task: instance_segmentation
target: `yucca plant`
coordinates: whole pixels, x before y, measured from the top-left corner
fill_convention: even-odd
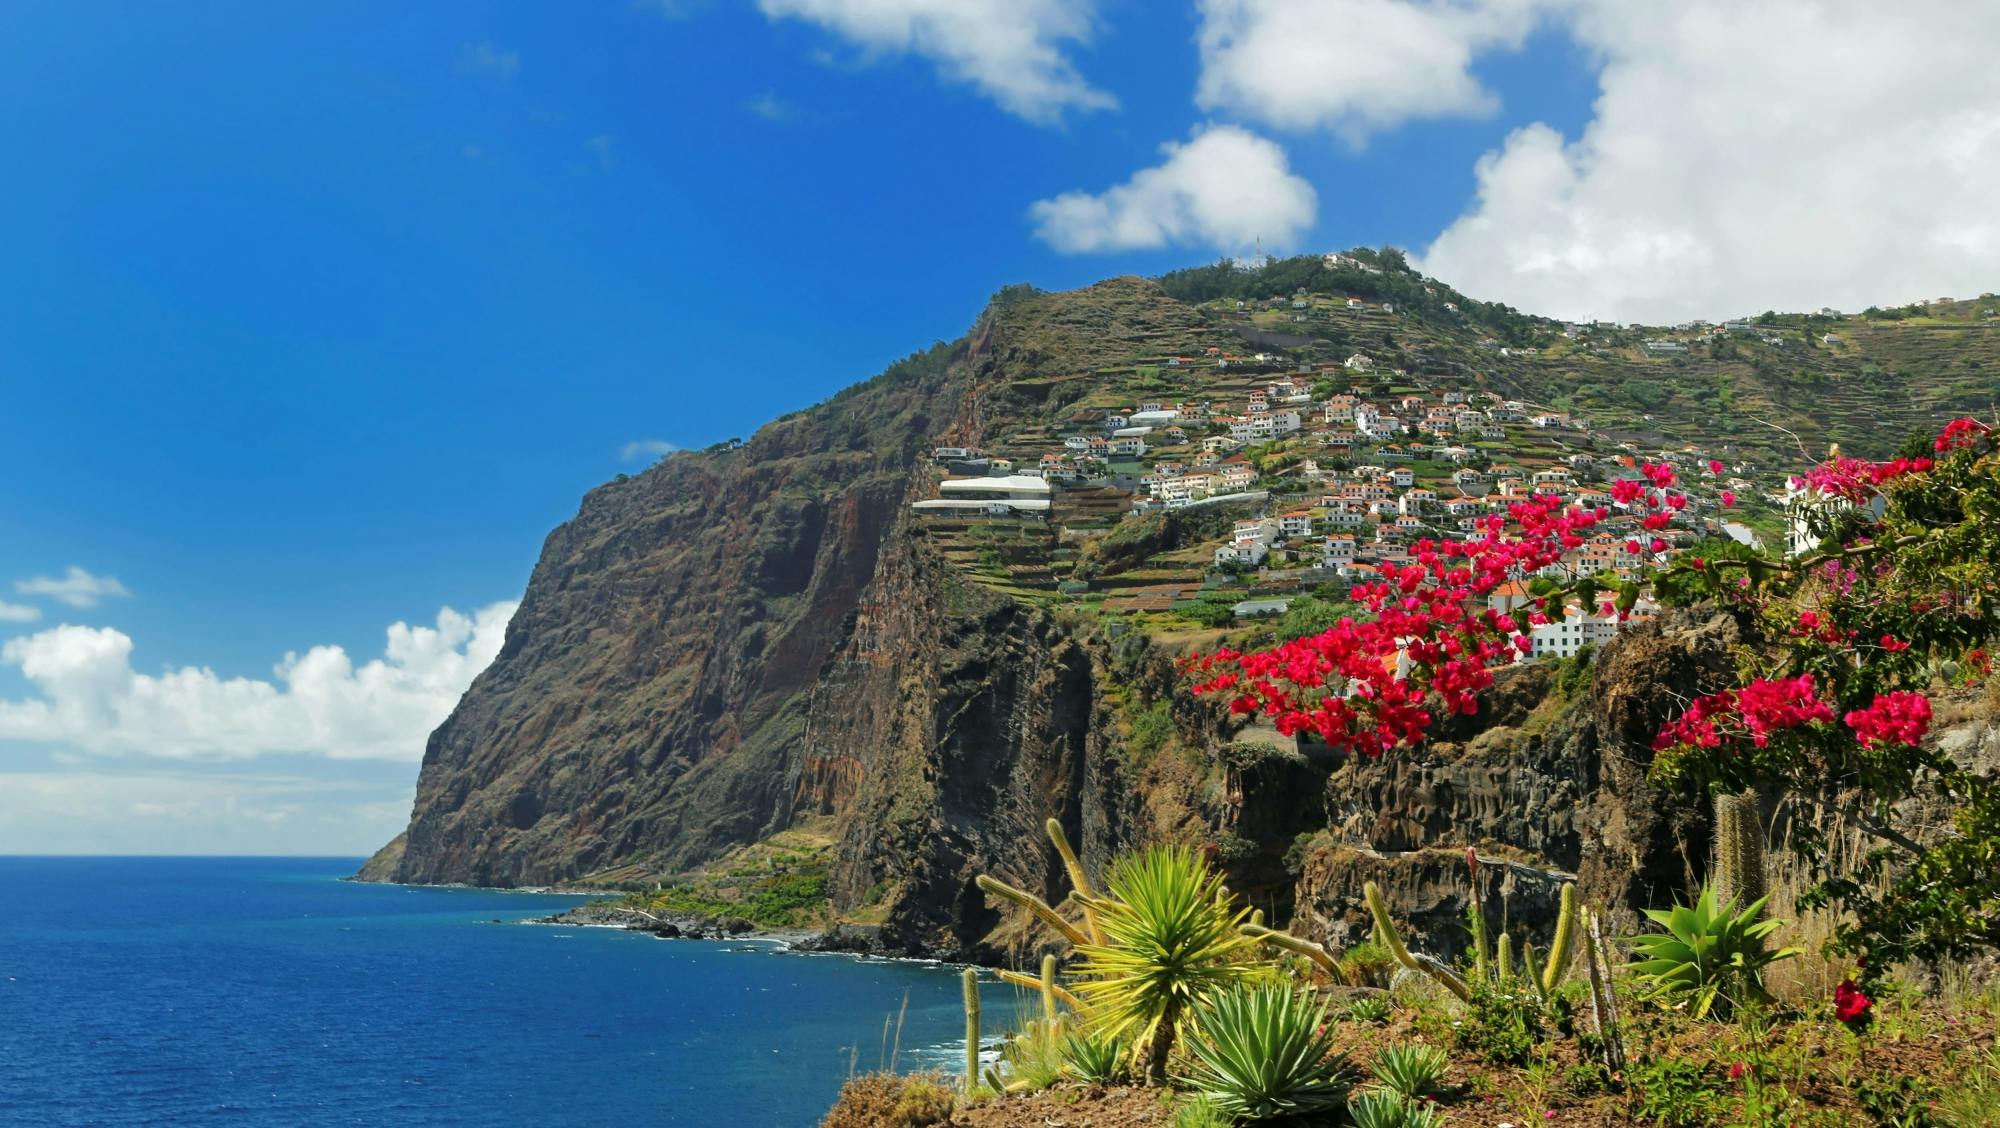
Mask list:
[[[1633,971],[1648,984],[1648,997],[1687,997],[1695,1018],[1707,1017],[1719,1004],[1726,1009],[1750,998],[1769,999],[1762,985],[1763,970],[1773,963],[1799,954],[1803,949],[1790,947],[1774,951],[1764,949],[1763,940],[1782,926],[1782,921],[1758,920],[1769,898],[1760,898],[1737,913],[1734,900],[1718,907],[1715,888],[1705,884],[1693,906],[1677,905],[1672,910],[1647,910],[1647,916],[1667,930],[1635,939]]]
[[[1105,942],[1080,945],[1079,981],[1074,985],[1094,1027],[1109,1036],[1130,1041],[1135,1061],[1143,1054],[1148,1083],[1165,1084],[1167,1062],[1181,1024],[1198,1000],[1213,992],[1269,973],[1269,966],[1254,959],[1255,941],[1237,932],[1250,910],[1232,908],[1231,897],[1219,877],[1187,847],[1166,846],[1119,858],[1107,876],[1108,897],[1078,896],[1093,913]]]
[[[1348,1103],[1348,1118],[1355,1128],[1434,1128],[1443,1123],[1443,1116],[1433,1107],[1410,1099],[1392,1090],[1373,1089],[1353,1094]]]
[[[1326,1028],[1326,1010],[1306,992],[1290,983],[1220,989],[1197,1005],[1196,1030],[1188,1042],[1189,1068],[1184,1080],[1208,1096],[1219,1111],[1240,1119],[1265,1119],[1338,1109],[1345,1101],[1347,1087],[1339,1078],[1345,1062],[1335,1053]]]
[[[1387,1047],[1380,1052],[1373,1066],[1374,1076],[1387,1088],[1407,1098],[1417,1098],[1434,1089],[1443,1077],[1447,1066],[1447,1055],[1439,1047],[1420,1045]]]
[[[1115,1082],[1123,1076],[1125,1064],[1125,1046],[1115,1038],[1099,1032],[1081,1031],[1064,1031],[1060,1044],[1060,1054],[1065,1072],[1083,1082],[1105,1084]]]

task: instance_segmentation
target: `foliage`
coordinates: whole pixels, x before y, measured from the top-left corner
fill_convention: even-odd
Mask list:
[[[854,1078],[844,1086],[838,1102],[822,1123],[822,1128],[929,1128],[949,1121],[955,1107],[956,1098],[950,1087],[934,1076],[923,1075],[906,1077],[883,1073]]]
[[[1233,1123],[1233,1119],[1220,1111],[1206,1094],[1197,1093],[1176,1104],[1172,1128],[1228,1128]]]
[[[1061,1025],[1042,1020],[1031,1020],[1002,1045],[1000,1056],[1000,1074],[1004,1080],[1002,1088],[1008,1091],[1023,1091],[1044,1089],[1056,1083],[1064,1075],[1066,1062]]]
[[[1166,845],[1116,859],[1106,878],[1108,897],[1080,897],[1095,914],[1104,941],[1082,945],[1077,992],[1106,1033],[1133,1041],[1134,1053],[1149,1052],[1148,1077],[1156,1083],[1164,1079],[1166,1061],[1182,1018],[1204,995],[1266,973],[1267,967],[1255,959],[1254,940],[1237,932],[1250,910],[1235,908],[1220,878],[1187,847]]]
[[[1521,1065],[1526,1063],[1545,1034],[1540,1000],[1524,984],[1517,982],[1499,983],[1477,978],[1471,983],[1469,1005],[1462,1020],[1454,1028],[1454,1045],[1495,1065]]]
[[[1149,708],[1135,714],[1132,719],[1129,740],[1132,750],[1142,756],[1149,756],[1163,746],[1175,731],[1168,702],[1160,701]]]
[[[1393,1090],[1371,1089],[1355,1093],[1348,1101],[1348,1118],[1355,1128],[1435,1128],[1446,1121],[1435,1108],[1409,1099]]]
[[[1441,1048],[1424,1045],[1387,1046],[1380,1052],[1373,1066],[1372,1073],[1384,1086],[1408,1098],[1419,1097],[1433,1090],[1446,1072],[1447,1056]]]
[[[1086,1030],[1076,1031],[1063,1032],[1060,1042],[1060,1054],[1064,1070],[1070,1075],[1084,1082],[1106,1084],[1119,1080],[1125,1073],[1126,1046],[1115,1037],[1101,1031]]]
[[[1279,619],[1276,630],[1277,638],[1282,642],[1306,636],[1319,634],[1332,627],[1344,616],[1354,612],[1353,605],[1342,602],[1329,602],[1310,596],[1294,599]]]
[[[1636,1095],[1635,1115],[1667,1128],[1691,1128],[1711,1122],[1722,1095],[1699,1062],[1668,1058],[1651,1058],[1639,1062],[1629,1075]]]
[[[1337,1109],[1345,1102],[1347,1086],[1336,1078],[1344,1063],[1335,1055],[1326,1027],[1325,1005],[1315,1003],[1308,992],[1289,983],[1254,987],[1233,987],[1217,991],[1198,1003],[1186,1081],[1210,1097],[1219,1111],[1243,1119],[1265,1119]]]
[[[1392,1005],[1386,995],[1375,994],[1359,996],[1350,1000],[1347,1007],[1347,1017],[1354,1022],[1379,1024],[1386,1022],[1392,1011]]]
[[[1827,874],[1801,903],[1845,909],[1836,939],[1840,950],[1863,953],[1870,976],[1906,959],[1941,961],[2000,946],[2000,778],[1970,770],[1924,740],[1930,720],[1929,694],[1939,670],[1982,676],[1992,668],[1987,650],[2000,635],[2000,457],[1990,425],[1962,418],[1949,424],[1923,449],[1880,464],[1835,454],[1797,480],[1809,499],[1797,511],[1822,544],[1800,558],[1771,557],[1737,544],[1675,555],[1665,534],[1695,524],[1675,465],[1642,463],[1639,477],[1612,480],[1608,493],[1640,527],[1625,549],[1645,562],[1643,576],[1630,581],[1532,579],[1528,604],[1505,616],[1483,606],[1500,583],[1539,572],[1588,538],[1612,513],[1539,497],[1483,519],[1471,539],[1416,543],[1409,563],[1382,566],[1379,581],[1354,587],[1364,613],[1327,631],[1247,653],[1226,649],[1188,661],[1197,693],[1224,694],[1233,713],[1265,713],[1282,733],[1310,732],[1333,747],[1373,756],[1423,743],[1441,716],[1476,712],[1494,669],[1532,646],[1525,632],[1573,600],[1590,609],[1628,614],[1647,585],[1667,605],[1704,604],[1733,613],[1744,637],[1737,676],[1698,695],[1656,738],[1652,772],[1662,786],[1696,792],[1782,791],[1818,816],[1793,818],[1790,842],[1809,865],[1826,862],[1827,827],[1860,831],[1881,843],[1853,873]],[[1923,808],[1904,800],[1933,795],[1952,811],[1948,830],[1901,824]]]
[[[1752,999],[1765,998],[1761,979],[1768,965],[1798,954],[1801,948],[1766,950],[1762,942],[1784,922],[1758,919],[1769,898],[1761,898],[1737,912],[1733,901],[1718,907],[1714,887],[1704,886],[1693,906],[1677,905],[1672,910],[1647,910],[1647,916],[1666,930],[1644,935],[1634,940],[1634,971],[1648,984],[1650,997],[1674,997],[1691,1003],[1693,1017],[1704,1018],[1721,1003],[1723,1012]]]

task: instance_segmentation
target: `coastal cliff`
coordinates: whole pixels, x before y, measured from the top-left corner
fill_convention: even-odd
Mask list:
[[[1507,331],[1521,316],[1498,306],[1486,326],[1464,322],[1464,296],[1379,271],[1342,286],[1397,285],[1395,322],[1386,302],[1328,330],[1323,309],[1290,315],[1312,347],[1290,356],[1231,354],[1270,335],[1224,298],[1204,308],[1133,277],[1061,294],[1004,290],[963,339],[936,345],[815,407],[589,492],[575,517],[549,535],[500,654],[428,741],[409,828],[362,868],[364,880],[652,889],[788,833],[814,843],[834,945],[985,960],[1015,958],[1046,940],[1028,920],[990,904],[972,880],[987,871],[1057,901],[1068,883],[1041,825],[1057,818],[1093,873],[1131,845],[1170,840],[1201,844],[1243,897],[1304,935],[1345,945],[1366,933],[1359,888],[1373,879],[1428,949],[1449,954],[1460,942],[1468,846],[1496,879],[1481,885],[1490,910],[1535,930],[1564,879],[1613,910],[1660,904],[1704,874],[1705,805],[1657,796],[1648,777],[1650,739],[1673,705],[1733,669],[1730,618],[1672,617],[1619,635],[1588,664],[1540,662],[1504,671],[1475,716],[1455,718],[1415,753],[1359,762],[1277,737],[1186,693],[1176,658],[1268,627],[1231,617],[1246,593],[1308,598],[1297,567],[1253,580],[1217,574],[1215,544],[1262,500],[1128,517],[1139,467],[1061,489],[1048,521],[960,520],[910,509],[938,489],[942,446],[1028,459],[1146,400],[1260,400],[1267,381],[1311,378],[1317,399],[1354,379],[1381,395],[1462,405],[1546,378],[1520,358],[1475,351],[1478,333]],[[1528,467],[1586,466],[1651,432],[1594,431],[1565,415],[1559,428],[1511,422],[1504,454]],[[1301,497],[1300,454],[1280,448],[1258,466],[1258,483]],[[1360,376],[1339,358],[1360,345],[1437,374]],[[1672,395],[1713,375],[1684,364],[1656,381]],[[1598,351],[1563,363],[1637,370]],[[1273,317],[1307,299],[1268,300]],[[1718,347],[1713,367],[1743,365]],[[1759,387],[1745,368],[1736,395]]]

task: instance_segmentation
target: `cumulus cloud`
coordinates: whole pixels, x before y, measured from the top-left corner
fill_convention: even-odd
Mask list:
[[[920,56],[933,62],[947,79],[971,85],[1009,112],[1036,123],[1053,123],[1066,111],[1114,108],[1116,99],[1092,86],[1080,75],[1068,54],[1068,46],[1088,44],[1095,22],[1095,0],[759,0],[759,8],[771,19],[796,18],[815,23],[875,54]]]
[[[1549,0],[1200,0],[1197,38],[1201,63],[1196,103],[1212,112],[1227,112],[1280,129],[1331,129],[1356,144],[1373,133],[1415,118],[1486,115],[1496,110],[1499,101],[1470,71],[1479,51],[1519,45]]]
[[[41,615],[40,609],[29,605],[16,604],[0,601],[0,622],[28,622],[37,620]]]
[[[86,609],[98,606],[103,599],[111,597],[129,597],[131,593],[114,577],[98,577],[80,567],[72,565],[61,578],[39,577],[16,581],[14,586],[17,593],[50,598],[74,608]]]
[[[461,52],[461,69],[470,72],[486,73],[505,79],[511,79],[518,72],[521,59],[520,53],[515,50],[500,48],[488,40],[479,43],[466,45]]]
[[[299,773],[231,771],[200,775],[154,770],[125,771],[41,770],[0,772],[0,853],[129,854],[365,854],[404,828],[411,804],[407,766],[383,765],[404,777],[398,782],[362,778],[325,779]],[[351,776],[360,765],[346,762],[338,768]]]
[[[131,664],[134,640],[119,630],[65,624],[0,645],[0,664],[17,667],[35,692],[22,700],[0,700],[0,739],[36,742],[92,753],[140,753],[170,757],[241,758],[270,753],[303,753],[338,758],[418,759],[430,731],[448,714],[470,682],[497,655],[516,602],[495,603],[470,616],[443,608],[434,627],[397,622],[388,628],[384,655],[358,666],[342,647],[325,645],[284,656],[270,679],[223,678],[205,667],[170,668],[158,676],[135,672]]]
[[[1101,193],[1072,192],[1034,203],[1029,211],[1038,237],[1064,253],[1101,252],[1200,245],[1229,252],[1247,251],[1261,239],[1266,248],[1279,249],[1293,244],[1315,221],[1316,195],[1310,184],[1290,171],[1285,153],[1276,143],[1236,126],[1213,126],[1197,130],[1187,143],[1166,143],[1162,162]]]
[[[1887,6],[1850,0],[1643,0],[1596,0],[1565,9],[1576,38],[1603,60],[1594,119],[1573,141],[1542,124],[1522,128],[1478,163],[1478,199],[1420,255],[1421,268],[1476,294],[1557,316],[1665,321],[1827,305],[1849,308],[1994,289],[2000,230],[1991,199],[2000,175],[2000,69],[1992,65],[1992,45],[2000,40],[2000,6],[1933,0]]]
[[[620,448],[620,459],[625,462],[648,461],[656,460],[681,449],[675,444],[661,439],[647,438],[627,442]]]

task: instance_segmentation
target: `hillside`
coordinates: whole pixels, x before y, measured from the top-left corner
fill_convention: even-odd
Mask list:
[[[1656,709],[1647,692],[1718,655],[1693,623],[1646,627],[1651,644],[1621,646],[1615,692],[1592,699],[1551,688],[1561,649],[1509,676],[1489,711],[1439,745],[1426,765],[1366,773],[1315,762],[1178,694],[1171,659],[1195,645],[1313,628],[1375,564],[1537,488],[1597,491],[1636,456],[1667,453],[1701,479],[1695,506],[1666,536],[1675,550],[1729,530],[1777,536],[1783,477],[1831,438],[1860,453],[1888,454],[1910,429],[1992,404],[2000,356],[1992,298],[1874,316],[1774,315],[1724,327],[1573,327],[1475,301],[1372,251],[1243,271],[1224,266],[1061,293],[1003,290],[969,333],[735,443],[680,455],[587,494],[577,516],[549,536],[502,653],[429,740],[409,830],[362,871],[376,880],[628,887],[671,881],[786,830],[810,831],[833,914],[861,926],[865,942],[899,950],[977,954],[1019,933],[970,886],[974,872],[1007,872],[1033,888],[1061,887],[1038,825],[1059,817],[1091,866],[1133,841],[1203,840],[1278,918],[1306,905],[1321,931],[1336,933],[1362,876],[1381,877],[1416,919],[1458,842],[1502,843],[1532,871],[1583,867],[1585,839],[1629,845],[1588,879],[1604,890],[1637,889],[1674,865],[1682,834],[1615,758]],[[1580,552],[1576,566],[1617,573],[1622,533]],[[1417,851],[1384,872],[1377,850]]]

